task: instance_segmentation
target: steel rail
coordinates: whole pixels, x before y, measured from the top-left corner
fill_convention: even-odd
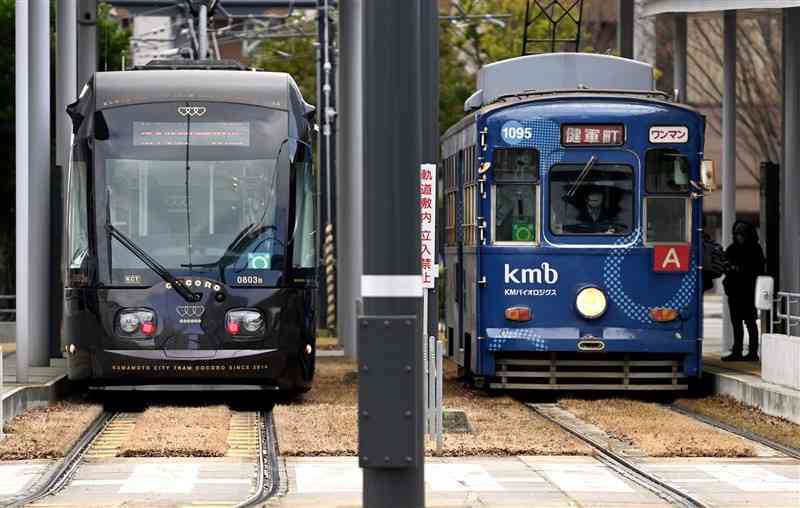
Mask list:
[[[656,476],[643,470],[630,461],[611,451],[599,443],[575,429],[560,422],[540,409],[537,404],[528,403],[529,407],[540,416],[553,423],[585,443],[595,450],[599,461],[610,468],[618,474],[649,490],[674,505],[689,508],[709,508],[707,505],[681,490],[670,485]]]
[[[717,428],[758,443],[772,449],[789,457],[800,460],[800,449],[795,448],[784,445],[744,429],[738,428],[715,419],[692,411],[686,407],[676,404],[672,404],[667,406],[671,410]]]
[[[108,411],[103,411],[83,434],[61,461],[47,472],[43,478],[38,481],[35,489],[14,497],[0,500],[0,507],[14,507],[28,505],[57,492],[66,485],[76,471],[84,456],[94,442],[102,433],[115,414]]]
[[[277,494],[280,485],[279,458],[277,439],[272,411],[262,411],[259,415],[259,443],[256,488],[254,494],[235,507],[237,508],[247,508],[260,506]]]

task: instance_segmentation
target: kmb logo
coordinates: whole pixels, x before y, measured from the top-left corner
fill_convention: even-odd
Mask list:
[[[690,246],[685,244],[683,245],[655,245],[653,252],[653,271],[658,272],[688,272],[690,263]]]

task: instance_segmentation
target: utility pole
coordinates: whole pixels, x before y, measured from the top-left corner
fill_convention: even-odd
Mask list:
[[[424,110],[422,75],[431,71],[425,62],[437,54],[422,52],[427,47],[422,41],[430,23],[438,23],[434,9],[424,5],[432,0],[371,0],[363,3],[363,91],[364,273],[361,279],[362,310],[358,320],[359,411],[359,463],[364,475],[363,505],[368,508],[389,506],[424,507],[424,402],[422,390],[423,374],[421,312],[421,297],[419,171],[423,161],[422,128],[438,109]]]
[[[198,60],[205,60],[208,55],[208,4],[204,1],[199,5],[198,22]]]
[[[97,70],[97,0],[79,0],[77,44],[78,89],[81,89]]]

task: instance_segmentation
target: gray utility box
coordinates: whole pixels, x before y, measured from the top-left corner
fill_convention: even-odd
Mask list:
[[[420,426],[415,423],[422,416],[415,413],[418,398],[421,394],[421,374],[418,370],[419,363],[414,357],[417,346],[413,341],[418,336],[416,316],[395,316],[389,317],[372,316],[358,318],[358,351],[359,357],[358,390],[359,396],[358,419],[359,463],[362,468],[404,468],[417,465],[421,458],[415,447],[422,437],[417,435]]]
[[[471,111],[496,101],[499,97],[535,92],[584,89],[611,90],[628,90],[649,91],[654,90],[654,80],[653,67],[646,63],[609,55],[582,53],[552,53],[548,54],[521,56],[484,65],[479,71],[477,84],[478,90],[465,101],[465,111]]]

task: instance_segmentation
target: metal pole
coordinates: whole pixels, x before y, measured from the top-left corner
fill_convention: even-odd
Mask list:
[[[723,75],[724,85],[722,112],[723,148],[722,181],[722,230],[723,246],[726,247],[732,243],[732,228],[736,218],[736,88],[736,10],[724,11],[724,26]],[[723,351],[729,349],[733,344],[732,331],[727,296],[723,296]]]
[[[621,57],[628,58],[633,58],[634,48],[634,0],[618,0],[618,12],[617,37],[617,48]]]
[[[364,272],[362,284],[364,315],[359,318],[359,462],[364,471],[363,504],[366,508],[390,506],[424,507],[424,400],[422,388],[421,296],[419,170],[422,157],[420,129],[432,111],[423,111],[420,73],[425,72],[424,59],[437,56],[421,52],[421,25],[429,22],[421,8],[422,1],[371,0],[363,4],[363,54],[364,244]],[[402,100],[387,100],[387,90],[403,90]]]
[[[97,0],[79,0],[78,20],[77,47],[78,91],[83,87],[97,70],[97,33],[96,29],[97,15]]]
[[[784,74],[783,101],[784,112],[783,117],[784,156],[783,165],[783,196],[781,221],[784,229],[782,251],[783,264],[781,286],[786,291],[800,292],[800,219],[800,202],[798,198],[800,194],[800,18],[800,7],[783,9],[783,32],[784,36],[783,59]]]
[[[363,206],[363,147],[362,142],[363,118],[362,47],[362,26],[363,0],[342,0],[339,5],[339,47],[341,56],[339,67],[339,84],[337,88],[341,110],[338,118],[339,132],[337,143],[337,160],[336,185],[337,189],[336,216],[342,220],[338,224],[336,239],[337,265],[337,328],[339,341],[344,347],[344,354],[353,359],[356,354],[356,331],[357,301],[361,297],[360,282],[363,271],[363,232],[362,228]]]
[[[16,357],[16,377],[18,383],[28,383],[28,369],[30,325],[29,312],[28,258],[30,241],[28,196],[29,192],[29,96],[29,43],[28,37],[29,25],[28,0],[17,0],[15,6],[15,113],[16,159],[15,163],[16,223],[16,297],[17,304],[16,325],[17,346]]]
[[[77,15],[77,7],[76,0],[62,0],[58,3],[57,16],[57,87],[56,118],[57,145],[55,157],[57,166],[65,167],[67,162],[67,148],[69,144],[71,129],[71,123],[66,113],[66,106],[76,100],[77,84],[77,37],[76,33]]]
[[[443,357],[445,353],[444,345],[443,341],[436,340],[436,368],[437,376],[436,391],[435,395],[436,403],[435,426],[436,430],[436,454],[441,456],[443,449],[443,386],[444,382],[443,361]]]
[[[684,103],[688,103],[687,87],[687,13],[677,13],[673,15],[674,26],[673,43],[673,71],[674,87],[677,92],[677,101]]]
[[[198,58],[202,60],[206,59],[208,56],[208,6],[204,3],[200,5],[198,20],[199,53]]]

